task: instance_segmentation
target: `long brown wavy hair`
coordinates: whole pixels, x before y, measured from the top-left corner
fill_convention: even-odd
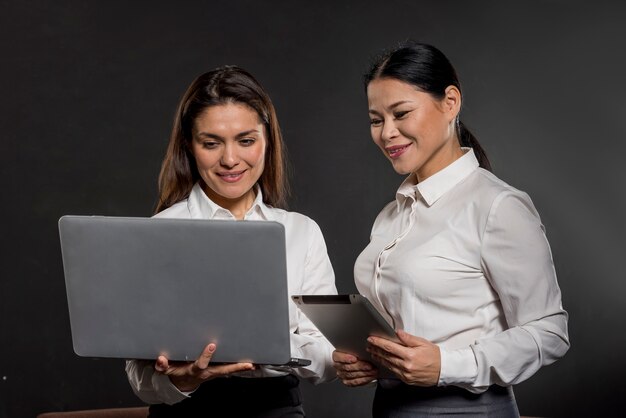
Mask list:
[[[201,179],[191,150],[192,132],[196,118],[208,107],[230,103],[239,103],[244,104],[255,110],[266,129],[267,141],[264,169],[258,181],[265,203],[274,207],[285,207],[288,190],[285,149],[275,110],[269,96],[260,84],[250,73],[236,66],[224,66],[198,76],[191,84],[182,97],[177,109],[167,150],[162,165],[158,182],[159,196],[155,212],[159,212],[188,197],[194,184]]]

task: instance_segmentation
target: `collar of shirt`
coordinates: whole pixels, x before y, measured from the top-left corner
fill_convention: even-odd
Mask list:
[[[231,212],[212,201],[204,192],[199,183],[196,183],[191,190],[188,200],[188,207],[192,217],[198,219],[235,219]],[[262,193],[260,188],[257,184],[255,187],[256,196],[252,205],[244,217],[244,220],[275,220],[269,206],[267,206],[263,201]]]
[[[413,173],[406,178],[399,188],[396,194],[396,199],[398,211],[400,211],[404,202],[407,198],[415,200],[419,197],[430,207],[442,196],[480,166],[472,148],[467,148],[463,147],[464,155],[459,158],[438,172],[418,184],[416,173]]]

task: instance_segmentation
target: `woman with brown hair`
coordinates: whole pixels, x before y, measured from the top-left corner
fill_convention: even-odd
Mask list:
[[[159,198],[155,217],[205,219],[272,221],[280,222],[285,227],[289,294],[321,294],[336,293],[333,273],[322,234],[317,224],[306,216],[284,210],[287,188],[283,142],[274,107],[267,93],[251,74],[236,66],[227,66],[205,73],[194,80],[181,99],[159,178]],[[292,356],[312,360],[309,366],[297,368],[262,366],[246,363],[212,365],[211,358],[218,347],[211,342],[194,362],[171,362],[162,355],[155,361],[127,360],[126,371],[133,390],[144,402],[151,404],[150,417],[210,415],[212,411],[230,409],[235,416],[274,417],[304,417],[298,385],[300,376],[316,383],[335,378],[331,359],[332,347],[313,325],[290,301],[289,314]]]

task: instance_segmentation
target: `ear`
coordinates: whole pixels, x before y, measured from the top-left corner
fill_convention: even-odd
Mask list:
[[[450,121],[455,120],[460,111],[461,107],[462,99],[460,90],[455,86],[451,85],[446,88],[444,96],[442,103],[444,111],[449,115]]]

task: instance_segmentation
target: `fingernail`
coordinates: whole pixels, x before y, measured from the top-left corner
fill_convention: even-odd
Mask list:
[[[368,342],[373,343],[374,341],[375,340],[371,337],[368,337],[367,340]]]
[[[215,344],[209,344],[209,347],[208,348],[210,352],[214,352],[216,347]]]

